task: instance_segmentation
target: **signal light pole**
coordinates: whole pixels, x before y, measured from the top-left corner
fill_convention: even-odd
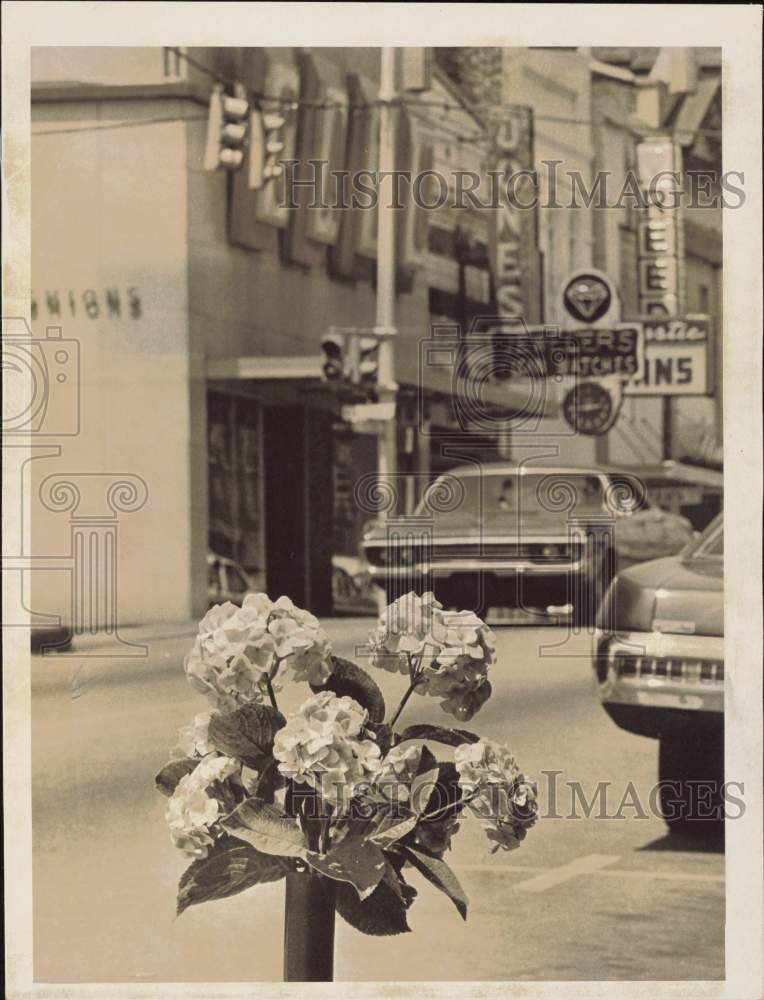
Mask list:
[[[383,185],[392,184],[395,165],[395,112],[391,104],[395,97],[395,48],[383,46],[381,53],[379,100],[379,162],[380,180],[378,196],[376,326],[375,333],[380,334],[378,377],[378,401],[391,404],[391,415],[384,423],[378,439],[378,479],[384,495],[389,491],[395,496],[395,476],[397,464],[397,430],[395,407],[398,386],[395,380],[395,289],[396,270],[395,249],[395,221],[392,198],[386,199],[383,193]]]

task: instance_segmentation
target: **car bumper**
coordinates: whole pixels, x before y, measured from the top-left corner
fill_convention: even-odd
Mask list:
[[[370,565],[369,570],[373,581],[378,585],[400,594],[410,590],[431,590],[448,604],[469,607],[480,605],[534,608],[561,607],[574,604],[587,579],[583,560],[553,562],[468,560],[436,560],[428,564],[378,566]]]
[[[369,564],[369,571],[373,579],[378,580],[432,577],[438,579],[448,579],[454,577],[488,575],[503,579],[513,579],[519,576],[545,577],[554,578],[580,575],[583,571],[583,562],[538,563],[527,561],[508,562],[504,561],[460,560],[442,560],[427,564],[399,565],[382,566]]]
[[[604,706],[624,706],[647,713],[671,711],[722,714],[724,709],[724,638],[717,636],[676,635],[658,632],[619,632],[608,635],[599,631],[595,637],[594,667],[599,696]]]

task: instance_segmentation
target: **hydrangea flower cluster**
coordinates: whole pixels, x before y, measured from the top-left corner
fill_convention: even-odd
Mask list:
[[[171,752],[171,759],[179,759],[189,757],[202,757],[216,750],[209,738],[209,726],[212,714],[206,712],[196,714],[191,724],[178,730],[178,742]]]
[[[372,665],[393,671],[409,674],[416,683],[414,690],[420,694],[440,698],[443,710],[464,721],[470,720],[490,696],[491,688],[487,674],[495,653],[495,636],[481,619],[471,611],[445,611],[431,592],[421,596],[411,593],[398,599],[386,609],[370,639]]]
[[[527,831],[536,822],[538,814],[537,785],[522,774],[515,759],[507,747],[490,740],[482,740],[476,743],[463,744],[454,750],[454,760],[459,776],[459,783],[474,814],[484,821],[487,837],[495,844],[494,851],[500,848],[510,850],[519,846]]]
[[[439,647],[430,637],[436,613],[442,611],[442,606],[430,591],[421,596],[411,592],[399,598],[387,607],[380,617],[376,629],[370,637],[369,645],[372,651],[371,665],[393,672],[409,673],[409,657],[422,656],[427,651],[435,655]]]
[[[265,594],[247,594],[240,608],[230,602],[214,606],[200,622],[198,636],[185,661],[186,675],[192,686],[205,695],[213,706],[223,711],[231,711],[250,702],[263,702],[268,692],[268,684],[281,663],[286,663],[297,680],[321,685],[331,673],[331,646],[317,619],[310,613],[296,607],[289,598],[283,596],[273,603]]]
[[[174,844],[188,855],[199,858],[206,857],[210,846],[214,843],[218,831],[213,828],[223,814],[232,808],[236,800],[229,781],[241,773],[241,764],[233,758],[211,754],[205,756],[192,772],[181,778],[169,800],[166,817]]]
[[[406,595],[386,609],[370,642],[374,664],[404,676],[397,706],[389,712],[381,689],[358,664],[332,655],[328,640],[316,618],[284,597],[272,602],[265,594],[250,594],[239,608],[228,602],[206,613],[185,664],[187,679],[212,705],[180,730],[169,762],[156,774],[155,787],[168,798],[166,817],[174,845],[192,859],[178,885],[177,913],[207,900],[220,898],[303,871],[332,883],[339,914],[359,931],[376,935],[398,934],[409,929],[405,915],[418,893],[405,876],[413,868],[450,899],[465,920],[469,901],[444,858],[467,810],[480,819],[495,850],[516,848],[538,816],[536,785],[522,774],[508,749],[467,730],[432,724],[397,725],[414,691],[440,699],[443,709],[460,719],[469,719],[492,693],[487,672],[495,657],[494,634],[473,612],[447,612],[431,593]],[[276,683],[281,668],[296,680],[309,682],[314,691],[288,719],[279,709]]]
[[[308,699],[275,736],[273,755],[279,761],[278,770],[295,781],[306,784],[318,791],[324,801],[341,810],[345,808],[358,785],[368,782],[379,769],[380,748],[373,740],[360,738],[361,731],[368,719],[368,712],[349,696],[339,697],[326,690]]]

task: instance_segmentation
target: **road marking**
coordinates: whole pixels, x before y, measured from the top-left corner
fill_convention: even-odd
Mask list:
[[[688,881],[725,883],[725,875],[648,871],[609,869],[596,872],[597,876],[608,876],[624,878],[636,878],[643,879],[647,878],[663,880]]]
[[[572,861],[554,868],[517,884],[515,888],[523,891],[540,892],[556,886],[579,875],[591,873],[620,859],[620,855],[604,855],[592,854],[582,856]]]
[[[527,888],[531,883],[531,891],[539,891],[565,881],[580,874],[585,874],[597,877],[607,877],[645,880],[649,879],[724,884],[725,880],[724,875],[626,869],[615,869],[604,866],[621,856],[599,855],[586,855],[566,865],[553,868],[536,866],[476,864],[454,865],[457,872],[470,872],[501,875],[536,873],[534,877],[518,884]],[[609,860],[592,865],[591,858],[605,858]],[[543,882],[540,889],[535,886]],[[553,882],[548,878],[553,875]]]

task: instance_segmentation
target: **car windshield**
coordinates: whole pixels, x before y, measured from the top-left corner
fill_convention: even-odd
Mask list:
[[[607,509],[603,481],[595,474],[559,472],[519,473],[511,471],[499,473],[455,474],[447,473],[439,477],[427,490],[417,510],[417,514],[433,514],[439,518],[467,513],[490,515],[505,512],[520,512],[524,515],[573,512],[577,514],[600,513]]]
[[[697,541],[690,554],[692,558],[701,559],[723,559],[724,553],[724,539],[723,524],[720,517],[709,526],[709,527]]]

